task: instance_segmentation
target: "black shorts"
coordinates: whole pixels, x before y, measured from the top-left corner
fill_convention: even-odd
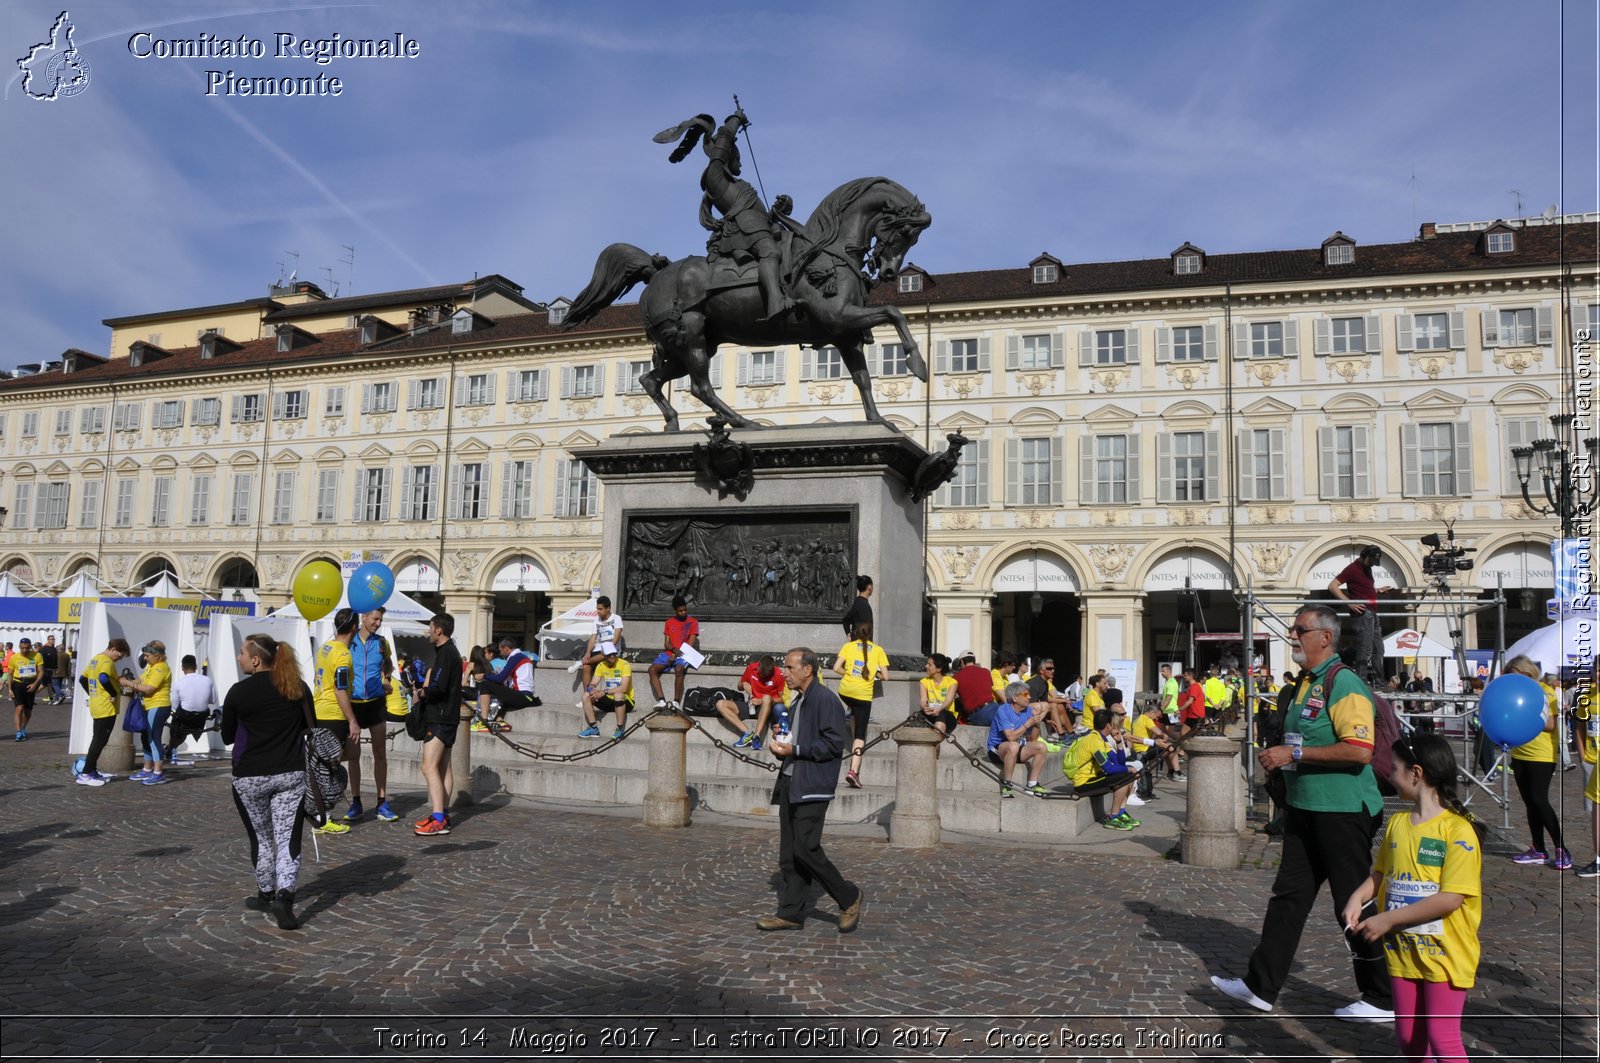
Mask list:
[[[446,749],[453,747],[460,725],[460,720],[453,720],[447,723],[427,723],[423,743],[431,739],[438,739]]]
[[[36,691],[31,689],[32,683],[13,681],[11,685],[13,699],[17,707],[31,711],[35,706]]]
[[[949,735],[960,722],[958,714],[952,709],[947,708],[934,715],[930,716],[919,710],[914,714],[915,718],[925,726],[936,729],[935,725],[941,721],[946,724],[944,733]]]
[[[347,743],[350,737],[350,729],[348,721],[342,718],[338,720],[327,720],[317,719],[314,725],[318,728],[327,730],[336,735],[342,744]]]
[[[1124,772],[1118,772],[1087,783],[1081,786],[1074,786],[1074,792],[1079,796],[1091,796],[1100,794],[1109,793],[1133,782],[1135,777],[1132,773]]]
[[[381,697],[370,699],[352,699],[351,706],[359,728],[363,730],[381,725],[387,721],[386,698]]]
[[[841,700],[851,715],[854,740],[865,741],[873,704],[871,700],[846,697],[841,696]]]

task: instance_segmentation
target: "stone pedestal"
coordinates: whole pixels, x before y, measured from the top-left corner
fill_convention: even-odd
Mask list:
[[[936,780],[937,758],[942,737],[933,727],[907,726],[895,732],[893,738],[897,747],[896,797],[889,825],[889,845],[896,847],[923,848],[939,844],[941,824],[938,808]]]
[[[690,822],[690,806],[686,786],[686,734],[691,725],[688,720],[676,715],[661,714],[648,719],[645,726],[649,734],[648,782],[643,804],[643,823],[653,827],[687,827]]]
[[[452,791],[447,796],[447,808],[457,808],[474,803],[471,790],[472,776],[470,714],[464,709],[455,741],[450,751],[450,766],[453,784]]]
[[[741,429],[732,432],[733,463],[748,462],[752,478],[745,499],[721,492],[715,479],[704,474],[694,448],[711,453],[706,432],[627,435],[573,451],[606,485],[602,540],[601,593],[609,595],[629,626],[630,649],[655,652],[660,623],[670,612],[672,593],[685,588],[692,612],[701,621],[701,649],[779,652],[805,644],[829,659],[845,640],[839,620],[855,596],[854,577],[861,572],[874,578],[875,641],[892,655],[914,656],[920,652],[924,581],[922,506],[911,502],[907,486],[927,451],[887,425],[830,425]],[[789,587],[777,602],[753,593],[729,573],[762,579],[775,567]],[[656,542],[626,541],[631,521],[651,522]],[[821,532],[796,532],[796,522],[831,521]],[[781,565],[768,564],[775,542]]]
[[[1190,738],[1185,747],[1188,753],[1186,818],[1181,834],[1181,858],[1184,863],[1204,867],[1236,869],[1239,859],[1239,744],[1235,740],[1218,736]]]
[[[135,765],[142,765],[141,743],[136,742],[134,733],[122,729],[121,720],[126,708],[126,701],[124,700],[107,744],[97,759],[98,772],[125,775],[134,769]]]

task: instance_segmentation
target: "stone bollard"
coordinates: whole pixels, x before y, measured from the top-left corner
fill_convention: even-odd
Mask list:
[[[447,795],[447,808],[452,809],[473,804],[472,787],[471,735],[470,726],[471,714],[463,712],[458,727],[456,739],[450,750],[449,763],[453,791]]]
[[[1239,859],[1239,832],[1236,807],[1239,794],[1238,741],[1220,736],[1190,738],[1185,747],[1189,753],[1186,816],[1181,835],[1181,859],[1186,864],[1205,867],[1237,868]]]
[[[897,747],[897,779],[894,809],[890,818],[890,845],[896,847],[921,848],[939,844],[941,825],[937,800],[937,756],[942,737],[934,728],[911,725],[895,731],[893,737]]]
[[[646,720],[646,727],[650,734],[649,743],[647,788],[643,804],[643,823],[653,827],[687,827],[690,822],[690,805],[686,788],[686,734],[692,724],[679,715],[662,713]]]
[[[126,707],[125,702],[120,709],[111,734],[97,761],[98,770],[102,774],[126,775],[132,771],[136,763],[142,767],[142,746],[135,742],[135,735],[123,729],[121,723]]]

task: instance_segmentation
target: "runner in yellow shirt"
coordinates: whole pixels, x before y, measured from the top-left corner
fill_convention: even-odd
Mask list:
[[[609,710],[614,713],[615,727],[610,737],[614,740],[624,737],[626,712],[634,703],[634,695],[631,664],[620,656],[618,648],[613,642],[603,641],[596,648],[603,659],[593,669],[590,688],[585,692],[583,706],[587,727],[578,734],[582,738],[600,738],[597,713]]]
[[[147,726],[141,737],[144,756],[144,767],[129,776],[129,780],[141,782],[147,785],[159,785],[167,781],[163,771],[166,752],[160,738],[171,711],[171,672],[167,661],[165,644],[158,640],[145,644],[141,651],[146,661],[146,667],[138,680],[130,680],[129,687],[142,696],[146,716]]]
[[[27,740],[26,728],[34,708],[36,694],[44,680],[45,673],[43,655],[32,648],[31,639],[21,638],[18,644],[18,649],[11,658],[9,671],[11,692],[15,706],[16,742]]]
[[[88,698],[88,706],[93,722],[93,733],[82,771],[77,774],[76,780],[79,785],[103,786],[109,777],[98,773],[98,757],[104,749],[116,724],[122,690],[115,665],[131,653],[125,638],[112,638],[105,649],[91,658],[80,675],[79,681]]]

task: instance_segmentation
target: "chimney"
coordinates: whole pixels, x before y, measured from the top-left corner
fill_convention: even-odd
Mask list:
[[[1436,236],[1436,223],[1432,222],[1423,222],[1420,228],[1419,239],[1424,240],[1433,240]]]

